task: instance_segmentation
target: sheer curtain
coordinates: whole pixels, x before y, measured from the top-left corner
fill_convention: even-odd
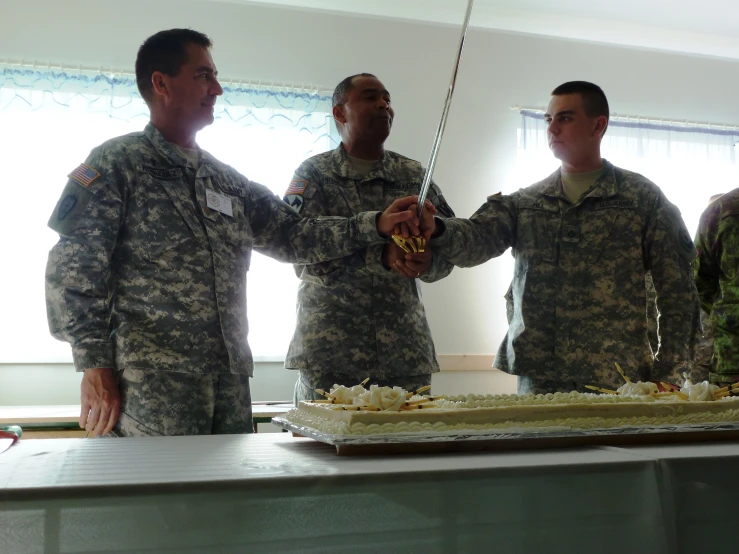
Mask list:
[[[670,201],[678,207],[690,233],[695,234],[701,214],[713,195],[727,192],[739,186],[735,143],[739,140],[739,132],[735,129],[723,129],[716,126],[703,127],[612,118],[602,143],[602,155],[617,166],[642,174],[658,185]],[[526,186],[543,178],[560,166],[548,147],[545,121],[542,113],[522,109],[518,135],[518,149],[516,179],[517,185]]]
[[[92,148],[115,136],[143,129],[148,121],[148,110],[138,94],[133,79],[102,74],[0,67],[0,150],[4,196],[0,208],[0,363],[72,362],[69,346],[50,337],[46,320],[43,276],[48,252],[58,236],[45,225],[67,180],[66,175],[86,158]],[[282,196],[296,167],[306,158],[337,146],[337,139],[330,115],[330,96],[314,91],[272,90],[226,85],[216,107],[216,122],[198,135],[199,144],[218,158]],[[248,282],[249,340],[257,359],[283,359],[295,324],[295,300],[298,282],[291,267],[254,253]]]

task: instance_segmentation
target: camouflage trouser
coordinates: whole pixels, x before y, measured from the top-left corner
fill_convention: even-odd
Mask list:
[[[587,392],[582,385],[573,381],[559,381],[535,378],[528,376],[518,376],[518,386],[517,393],[521,395],[529,393],[536,394],[542,394],[560,392],[570,392],[574,391]]]
[[[293,399],[296,405],[300,401],[324,398],[319,394],[314,389],[321,389],[327,392],[335,384],[351,387],[362,381],[347,375],[341,375],[305,370],[298,370],[298,378],[295,386]],[[408,391],[414,391],[420,388],[431,384],[431,374],[423,374],[385,380],[370,379],[366,387],[371,385],[386,386],[399,386]]]
[[[124,369],[117,374],[121,395],[121,414],[111,434],[115,436],[156,436],[252,433],[253,427],[249,379],[248,375],[218,374],[196,374],[162,371]]]

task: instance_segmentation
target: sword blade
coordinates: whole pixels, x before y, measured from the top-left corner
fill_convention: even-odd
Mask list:
[[[459,44],[458,52],[442,114],[433,144],[430,157],[421,187],[419,195],[418,212],[419,220],[422,214],[425,201],[431,182],[433,172],[446,123],[447,118],[451,103],[463,50],[473,5],[475,0],[468,0],[468,3]]]

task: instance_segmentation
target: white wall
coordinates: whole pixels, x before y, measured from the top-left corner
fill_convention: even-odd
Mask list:
[[[397,116],[388,147],[426,163],[448,84],[459,34],[459,28],[250,5],[182,0],[66,0],[7,0],[3,1],[0,57],[131,69],[138,45],[149,35],[164,28],[187,26],[206,32],[214,42],[214,58],[223,77],[317,84],[330,88],[347,75],[365,70],[379,75],[391,92]],[[434,178],[459,216],[468,216],[491,194],[526,184],[512,182],[517,116],[508,106],[546,106],[550,90],[566,80],[583,79],[596,82],[606,90],[613,112],[714,122],[739,123],[739,102],[734,98],[739,87],[739,62],[473,29],[469,33],[454,100]],[[424,287],[424,298],[439,354],[493,354],[505,332],[504,294],[511,277],[509,254],[475,269],[456,270],[445,281]],[[483,371],[455,377],[483,391],[491,387],[490,377]],[[265,366],[281,398],[287,372]],[[438,376],[446,385],[453,386],[455,373]]]

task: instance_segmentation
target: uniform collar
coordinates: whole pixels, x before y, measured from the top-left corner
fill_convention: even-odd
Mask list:
[[[194,170],[196,169],[188,159],[179,152],[175,146],[166,140],[158,129],[149,121],[144,130],[145,136],[150,140],[158,154],[167,160],[171,166],[186,167]],[[196,148],[200,155],[200,164],[197,170],[198,177],[204,177],[213,175],[217,173],[216,165],[219,163],[213,156],[196,145]]]
[[[602,175],[588,193],[580,199],[589,198],[605,198],[617,195],[619,191],[619,186],[614,165],[604,159],[604,170]],[[541,194],[548,197],[556,199],[565,199],[561,182],[561,169],[559,168],[543,181],[543,187]]]
[[[381,158],[375,162],[371,170],[364,176],[355,171],[342,142],[332,153],[331,158],[331,166],[333,173],[344,179],[350,179],[362,182],[371,180],[380,179],[390,182],[394,182],[398,180],[398,173],[399,167],[396,159],[387,150],[383,150],[383,154]]]

